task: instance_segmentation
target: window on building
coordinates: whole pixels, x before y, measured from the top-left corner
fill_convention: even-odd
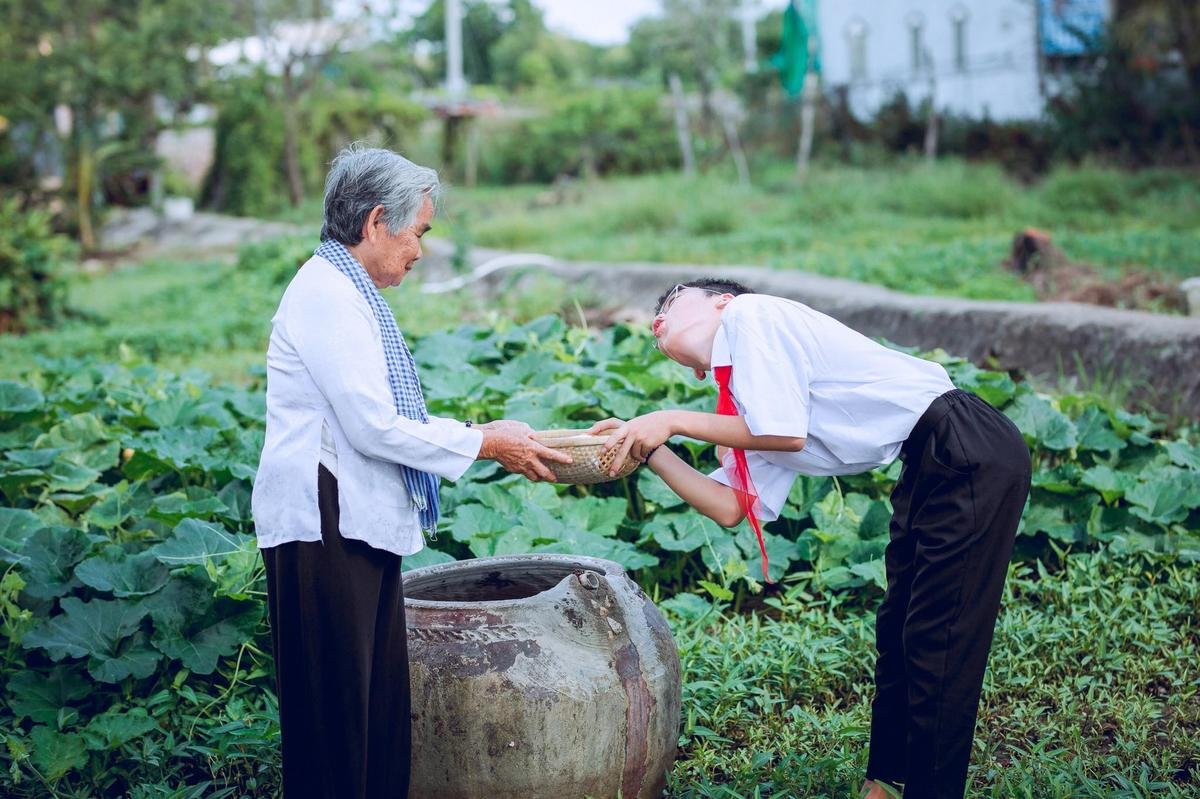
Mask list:
[[[924,34],[925,22],[923,16],[918,13],[913,13],[908,18],[910,45],[910,66],[913,73],[921,72],[925,66],[925,53]]]
[[[854,19],[848,27],[847,32],[849,43],[850,65],[850,80],[865,80],[867,76],[867,26],[861,19]]]
[[[956,6],[951,13],[951,17],[953,33],[953,62],[955,70],[961,73],[967,71],[967,10],[961,6]]]

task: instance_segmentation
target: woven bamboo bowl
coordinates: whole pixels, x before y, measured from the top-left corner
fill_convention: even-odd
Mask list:
[[[547,447],[564,451],[572,456],[573,462],[569,464],[546,463],[547,467],[556,474],[556,482],[574,484],[593,484],[619,479],[631,474],[641,463],[629,456],[615,476],[608,474],[616,455],[616,450],[605,452],[603,446],[608,437],[589,435],[578,430],[548,430],[535,432],[533,438]]]

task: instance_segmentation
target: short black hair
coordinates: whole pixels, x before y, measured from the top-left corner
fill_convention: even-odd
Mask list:
[[[727,279],[713,278],[702,278],[679,284],[674,284],[663,292],[657,300],[654,311],[656,315],[660,312],[663,304],[676,285],[688,288],[698,288],[721,294],[741,295],[755,293],[752,289],[739,282]]]

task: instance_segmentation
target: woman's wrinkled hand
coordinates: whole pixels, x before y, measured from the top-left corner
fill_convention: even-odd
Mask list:
[[[515,420],[502,419],[492,421],[482,424],[476,426],[479,430],[501,432],[508,433],[513,435],[526,436],[530,435],[535,431],[528,424]]]
[[[532,481],[556,481],[556,474],[545,464],[549,462],[567,464],[572,463],[572,458],[566,453],[549,448],[527,436],[506,431],[483,429],[484,437],[478,459],[496,460],[507,471],[521,474]]]

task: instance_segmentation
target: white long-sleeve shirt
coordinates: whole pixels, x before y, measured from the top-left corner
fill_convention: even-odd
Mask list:
[[[253,491],[252,506],[259,547],[266,548],[292,541],[321,541],[317,491],[317,464],[324,462],[337,475],[341,535],[399,555],[411,555],[424,547],[419,518],[396,464],[402,464],[452,480],[459,478],[479,454],[483,433],[453,420],[431,416],[427,424],[405,418],[396,412],[389,384],[380,330],[368,303],[350,280],[325,259],[314,256],[301,268],[286,289],[273,320],[267,355],[266,436]]]
[[[803,437],[807,440],[801,451],[747,451],[747,462],[765,521],[778,517],[797,474],[840,475],[864,472],[892,462],[922,414],[937,397],[955,387],[942,365],[885,347],[824,314],[798,302],[768,295],[748,294],[735,297],[723,311],[711,354],[711,367],[732,365],[730,390],[751,434]],[[727,485],[731,483],[723,466],[709,476]]]

